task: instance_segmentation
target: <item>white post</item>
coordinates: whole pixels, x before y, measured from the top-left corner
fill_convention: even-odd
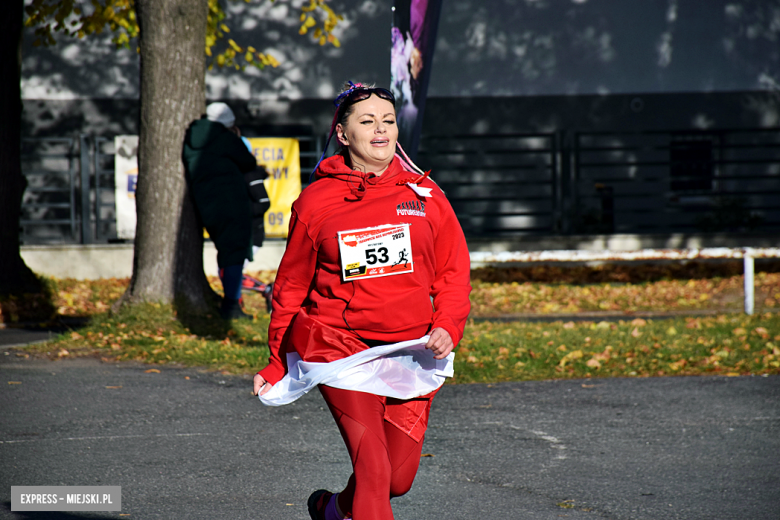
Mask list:
[[[744,265],[744,310],[746,314],[751,315],[754,313],[754,259],[748,250],[746,250],[743,257]]]

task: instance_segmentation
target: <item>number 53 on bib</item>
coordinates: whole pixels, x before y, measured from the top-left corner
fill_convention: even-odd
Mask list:
[[[410,234],[410,224],[388,225],[338,232],[338,242],[341,260],[342,280],[346,281],[409,273],[413,272],[412,249]]]

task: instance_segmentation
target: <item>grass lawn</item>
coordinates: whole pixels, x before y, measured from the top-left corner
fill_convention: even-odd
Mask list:
[[[727,375],[780,374],[780,316],[773,313],[751,316],[737,314],[667,320],[622,320],[617,322],[491,323],[470,323],[456,358],[454,382],[483,382],[596,377],[635,377],[714,374]]]
[[[470,319],[456,356],[454,383],[511,381],[562,378],[633,377],[710,374],[714,375],[780,374],[780,315],[773,311],[780,307],[780,272],[757,272],[757,315],[740,314],[742,277],[732,272],[739,267],[721,267],[690,279],[691,272],[676,273],[653,268],[643,274],[634,268],[577,268],[579,274],[560,269],[480,270],[473,271],[472,316],[478,318],[516,313],[533,314],[592,311],[617,311],[713,309],[722,312],[718,315],[664,320],[625,319],[621,321],[495,322]],[[179,316],[171,306],[148,303],[113,314],[107,309],[123,292],[128,280],[77,281],[49,279],[50,303],[59,317],[89,317],[89,324],[51,341],[16,351],[16,355],[44,355],[55,358],[90,355],[112,360],[135,360],[155,364],[199,366],[228,373],[251,374],[266,364],[268,318],[261,295],[245,292],[245,308],[257,317],[253,322],[224,323],[216,314],[205,316]],[[34,304],[45,308],[45,302],[27,298],[19,301],[0,301],[6,323],[23,314]],[[273,278],[273,272],[252,273],[267,282]],[[219,290],[219,280],[210,281]]]

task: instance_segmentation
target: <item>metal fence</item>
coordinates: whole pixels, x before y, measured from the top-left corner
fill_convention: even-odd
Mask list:
[[[423,139],[418,154],[420,165],[433,170],[433,177],[447,195],[467,236],[501,236],[529,233],[549,234],[561,232],[563,197],[559,164],[559,146],[556,134],[506,134],[496,135],[430,136]]]
[[[79,236],[77,209],[79,205],[77,198],[80,182],[77,178],[78,166],[78,141],[70,138],[59,138],[55,139],[23,139],[21,154],[22,170],[26,177],[28,185],[24,193],[20,223],[24,243],[37,243],[75,241]]]
[[[579,217],[573,225],[575,230],[583,232],[593,231],[605,233],[702,232],[736,232],[777,230],[780,225],[780,129],[756,129],[752,130],[720,130],[688,132],[600,133],[577,133],[574,141],[572,183],[574,213]]]
[[[496,237],[567,234],[746,232],[780,232],[780,129],[751,129],[648,132],[564,132],[560,133],[424,136],[418,156],[421,167],[434,170],[433,178],[448,195],[467,237]],[[113,137],[83,135],[78,139],[23,139],[23,170],[29,182],[24,198],[21,223],[23,243],[102,243],[116,240]],[[322,151],[323,136],[296,136],[300,143],[301,174],[303,185]]]
[[[116,226],[115,183],[114,160],[115,151],[113,138],[95,137],[92,141],[92,179],[94,179],[91,191],[94,195],[94,232],[92,236],[95,242],[103,242],[115,239],[117,235]]]
[[[535,234],[691,233],[723,232],[732,233],[780,231],[780,129],[750,129],[652,132],[563,132],[544,134],[528,134],[429,136],[423,138],[419,154],[420,166],[434,171],[434,177],[447,194],[468,237],[499,237]]]
[[[92,244],[118,241],[116,223],[114,158],[115,152],[113,136],[80,135],[79,139],[69,138],[26,138],[22,140],[22,170],[29,184],[24,194],[20,222],[22,243],[26,245],[37,244],[68,243]],[[322,152],[323,139],[309,135],[293,136],[299,140],[302,182],[308,182],[309,173]]]

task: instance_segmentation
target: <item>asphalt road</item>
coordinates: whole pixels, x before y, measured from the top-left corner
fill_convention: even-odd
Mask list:
[[[397,519],[702,519],[777,520],[780,516],[780,376],[586,380],[445,386],[435,399],[421,466],[411,493],[392,502]],[[249,379],[189,369],[160,367],[160,373],[147,372],[151,367],[132,363],[108,364],[90,359],[51,362],[24,358],[6,350],[0,353],[0,493],[0,519],[308,519],[305,503],[309,493],[318,488],[338,489],[350,472],[349,459],[322,398],[315,392],[285,407],[267,408],[251,395]],[[109,485],[122,487],[122,513],[14,513],[9,510],[11,485]]]
[[[42,342],[55,338],[58,332],[64,331],[64,328],[59,329],[27,328],[4,328],[0,330],[0,350],[8,348],[22,346],[33,343]]]

